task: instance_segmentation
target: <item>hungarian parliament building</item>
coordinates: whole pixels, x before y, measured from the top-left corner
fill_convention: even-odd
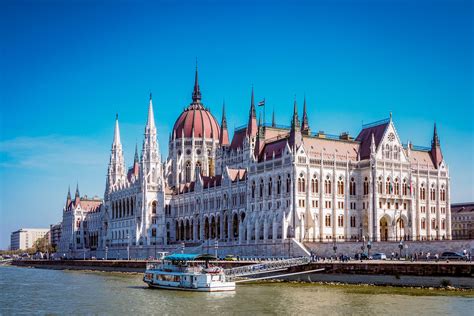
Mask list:
[[[344,132],[337,136],[312,131],[307,112],[309,108],[304,100],[301,116],[295,99],[289,126],[276,124],[274,114],[271,123],[263,123],[257,119],[253,88],[251,93],[247,124],[235,129],[230,140],[224,106],[220,123],[202,101],[196,68],[192,101],[177,118],[169,138],[167,159],[162,162],[151,94],[141,151],[136,146],[133,164],[128,168],[124,160],[118,118],[116,120],[103,200],[81,197],[77,187],[74,198],[69,191],[63,212],[58,250],[65,256],[78,256],[83,253],[112,256],[114,249],[118,257],[130,256],[130,250],[138,257],[153,248],[165,251],[201,247],[227,249],[227,253],[261,252],[259,245],[269,245],[276,249],[292,242],[303,246],[305,242],[318,243],[364,241],[436,240],[451,239],[450,180],[448,167],[443,157],[435,124],[430,148],[401,143],[391,115],[387,119],[364,125],[355,138]]]

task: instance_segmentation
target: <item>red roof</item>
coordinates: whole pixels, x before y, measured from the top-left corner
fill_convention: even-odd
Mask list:
[[[370,158],[370,152],[371,140],[372,134],[374,134],[375,144],[377,148],[381,141],[385,131],[389,123],[388,121],[383,121],[385,122],[378,125],[367,127],[362,129],[358,136],[357,135],[356,141],[360,142],[360,159],[362,160]]]
[[[212,138],[219,142],[220,129],[219,124],[212,114],[199,103],[192,103],[189,107],[184,110],[174,124],[173,133],[177,139],[182,137],[191,138],[194,130],[194,137],[199,137]]]
[[[238,148],[243,148],[243,142],[246,136],[246,128],[244,128],[234,132],[234,133],[230,147],[231,149],[235,150]]]
[[[282,155],[286,146],[287,141],[288,143],[288,138],[283,138],[273,142],[265,144],[264,148],[263,148],[261,156],[260,155],[259,160],[265,160],[263,159],[269,160],[273,158],[273,154],[275,154],[275,158],[280,158]]]

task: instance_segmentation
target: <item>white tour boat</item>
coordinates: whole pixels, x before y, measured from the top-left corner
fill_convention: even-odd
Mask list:
[[[207,292],[230,291],[235,291],[235,282],[227,281],[224,271],[221,267],[213,266],[208,265],[210,260],[216,260],[216,257],[208,254],[198,255],[200,254],[172,254],[164,257],[160,262],[148,262],[143,281],[151,287],[166,289],[182,290]]]

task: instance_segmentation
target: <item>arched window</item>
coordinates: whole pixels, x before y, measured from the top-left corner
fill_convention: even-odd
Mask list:
[[[408,191],[407,180],[405,179],[403,179],[402,188],[402,194],[406,196],[407,194],[408,196]]]
[[[338,227],[343,227],[344,223],[344,220],[343,215],[339,215],[338,218]]]
[[[259,197],[261,198],[263,197],[264,185],[263,179],[261,179],[260,182],[259,193]]]
[[[353,178],[351,178],[350,183],[350,194],[351,196],[355,196],[356,194],[356,186],[355,179]]]
[[[277,181],[277,193],[278,195],[281,194],[281,176],[278,176]]]
[[[446,201],[446,191],[444,187],[444,185],[442,185],[440,192],[440,200],[442,201]]]
[[[435,219],[432,219],[431,222],[431,229],[436,229],[436,223]]]
[[[426,229],[426,220],[427,219],[423,218],[421,220],[421,229]]]
[[[384,193],[382,192],[383,186],[382,178],[380,176],[378,179],[377,186],[379,195],[380,194]]]
[[[436,190],[434,186],[434,184],[431,185],[430,194],[430,200],[434,201],[436,198]]]
[[[387,177],[386,184],[386,194],[392,194],[393,190],[391,180],[390,182],[390,177]]]
[[[398,160],[399,158],[399,153],[398,146],[394,145],[393,150],[393,158],[394,160]]]
[[[191,182],[191,162],[189,161],[187,161],[185,165],[185,181],[187,182]]]
[[[268,196],[271,196],[272,194],[272,179],[270,176],[268,184]]]
[[[290,192],[291,184],[291,178],[290,174],[287,175],[286,186],[286,192],[288,193]]]
[[[390,159],[390,146],[387,144],[386,143],[385,149],[386,159]]]
[[[325,182],[325,193],[327,194],[331,194],[332,189],[331,186],[331,181],[329,177],[330,176],[327,176]]]
[[[156,214],[157,212],[157,203],[158,202],[154,201],[152,203],[152,214]]]
[[[313,194],[319,193],[318,192],[318,180],[316,175],[314,175],[312,180],[311,181],[311,190]]]
[[[343,182],[342,177],[340,177],[337,183],[337,194],[340,195],[344,195],[344,180]]]
[[[298,179],[298,192],[303,193],[305,192],[305,182],[304,175],[302,174],[300,174],[300,177]]]
[[[253,198],[255,198],[255,194],[256,186],[255,181],[252,181],[251,192],[252,199]]]
[[[425,200],[426,199],[425,190],[424,184],[422,183],[419,190],[420,192],[420,198],[421,200]]]
[[[399,180],[397,177],[395,180],[395,195],[399,195],[400,193]]]
[[[331,215],[329,214],[328,213],[325,217],[325,225],[326,227],[330,227],[331,225]]]
[[[196,171],[200,174],[202,174],[202,166],[200,161],[197,161],[196,164],[196,168],[195,166]]]
[[[365,177],[364,182],[364,195],[368,195],[369,193],[369,186],[368,177]]]
[[[446,229],[446,222],[444,218],[441,220],[441,229],[444,229],[442,230]]]

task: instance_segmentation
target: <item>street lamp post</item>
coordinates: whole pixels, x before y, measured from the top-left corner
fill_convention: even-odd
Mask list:
[[[400,250],[399,257],[399,261],[401,258],[402,250],[404,246],[403,244],[403,240],[400,240],[399,246],[398,246]]]
[[[218,241],[216,238],[214,247],[215,249],[215,256],[217,259],[218,255]]]
[[[105,260],[108,260],[108,246],[106,246],[105,249]]]
[[[370,259],[370,251],[372,244],[371,246],[371,242],[370,239],[367,243],[368,255],[368,259]]]
[[[362,244],[361,249],[362,253],[361,252],[360,259],[362,263],[362,255],[364,253],[365,247],[365,236],[362,236]]]
[[[131,235],[127,234],[127,241],[128,239],[127,246],[127,259],[130,260],[130,236]]]

